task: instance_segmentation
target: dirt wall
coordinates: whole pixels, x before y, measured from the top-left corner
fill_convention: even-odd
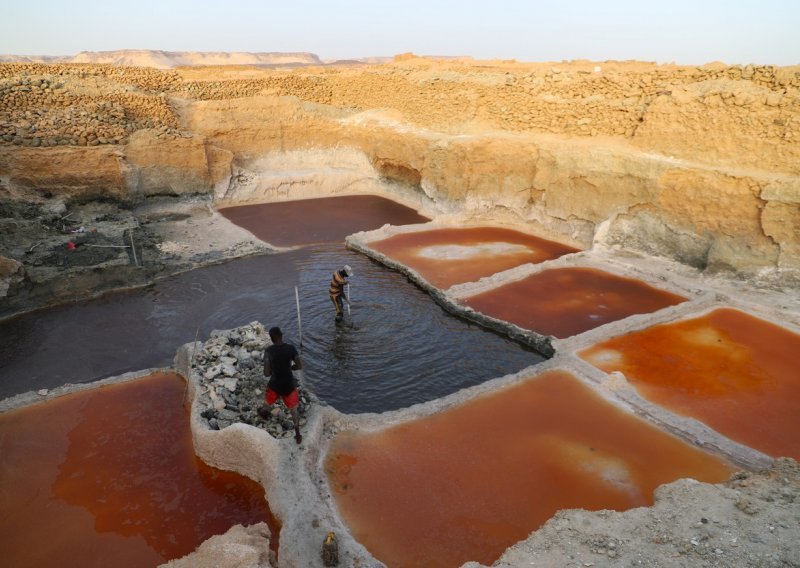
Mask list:
[[[675,259],[702,269],[728,270],[777,282],[797,283],[800,264],[800,68],[710,65],[694,68],[631,62],[528,64],[513,62],[444,62],[412,57],[381,66],[287,70],[197,68],[168,71],[100,65],[0,64],[0,195],[33,200],[44,194],[76,199],[108,196],[125,200],[157,195],[210,194],[231,203],[349,192],[399,192],[426,207],[429,214],[512,223],[584,247],[599,245],[629,248]],[[357,162],[332,163],[331,159],[357,153]],[[300,168],[286,156],[307,153]]]

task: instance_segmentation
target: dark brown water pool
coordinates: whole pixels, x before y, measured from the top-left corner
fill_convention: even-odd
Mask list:
[[[161,281],[150,287],[32,313],[0,323],[0,398],[27,391],[50,388],[69,382],[85,382],[133,370],[171,365],[177,346],[207,336],[214,329],[228,329],[258,320],[268,326],[281,325],[289,340],[299,345],[294,286],[298,286],[303,326],[302,358],[306,361],[306,383],[324,401],[345,412],[384,411],[430,400],[540,362],[543,357],[502,337],[447,314],[403,276],[337,244],[324,244],[275,255],[248,258],[192,271]],[[352,318],[337,326],[327,291],[332,272],[346,262],[355,270],[351,288],[353,299]]]
[[[359,195],[311,199],[221,208],[220,213],[236,224],[248,230],[262,240],[277,246],[284,247],[324,242],[343,241],[346,236],[356,232],[377,229],[385,224],[400,225],[431,221],[410,208],[381,197],[368,195]]]
[[[516,324],[521,327],[559,338],[565,338],[635,314],[649,313],[683,302],[686,298],[653,287],[641,281],[590,268],[560,268],[547,270],[465,299],[464,303],[479,312]]]

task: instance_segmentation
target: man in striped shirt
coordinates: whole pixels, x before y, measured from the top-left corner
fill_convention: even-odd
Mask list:
[[[349,265],[345,265],[342,269],[338,270],[333,273],[329,289],[329,295],[335,307],[336,313],[335,319],[338,323],[343,317],[343,301],[346,301],[350,305],[349,299],[344,293],[345,286],[348,284],[346,278],[353,276],[352,270]]]

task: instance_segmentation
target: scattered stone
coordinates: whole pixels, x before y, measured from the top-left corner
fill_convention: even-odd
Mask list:
[[[236,391],[238,384],[238,380],[234,378],[228,378],[226,379],[215,379],[214,384],[222,387],[232,392]]]
[[[221,366],[215,365],[205,370],[204,377],[209,380],[213,379],[221,373]]]
[[[223,409],[217,412],[217,419],[227,420],[225,421],[235,422],[239,417],[238,413],[227,409]]]

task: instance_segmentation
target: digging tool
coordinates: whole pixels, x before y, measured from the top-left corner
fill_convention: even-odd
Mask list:
[[[199,334],[199,325],[196,330],[196,333],[194,341],[192,345],[192,352],[189,359],[189,373],[191,376],[194,361],[195,353],[196,355],[197,342]],[[188,387],[189,381],[186,381],[183,398],[183,405],[186,401],[186,395],[188,391]]]
[[[348,282],[345,287],[345,297],[347,301],[347,308],[348,318],[352,327],[353,323],[352,320],[350,302],[351,304],[350,291],[350,285]]]

